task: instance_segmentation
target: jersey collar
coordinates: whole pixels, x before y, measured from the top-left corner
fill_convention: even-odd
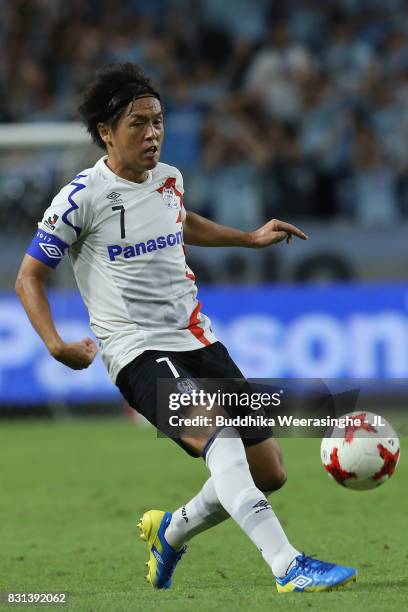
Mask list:
[[[153,174],[151,170],[148,170],[148,176],[146,180],[141,183],[137,183],[123,178],[114,173],[107,165],[106,162],[109,156],[105,155],[97,162],[100,167],[105,174],[111,178],[124,183],[130,185],[135,188],[142,188],[150,184],[152,181]]]

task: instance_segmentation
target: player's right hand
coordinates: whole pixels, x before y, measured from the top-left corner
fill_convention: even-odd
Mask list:
[[[91,338],[88,337],[78,342],[67,343],[63,343],[56,348],[51,352],[52,356],[58,361],[72,369],[77,370],[85,369],[93,362],[98,350],[96,345]]]

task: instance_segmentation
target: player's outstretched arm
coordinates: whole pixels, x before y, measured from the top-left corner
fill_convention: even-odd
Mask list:
[[[53,357],[67,366],[76,370],[87,368],[92,362],[97,352],[97,347],[91,338],[86,338],[78,342],[66,343],[62,340],[57,331],[53,320],[46,292],[46,288],[52,269],[29,255],[25,255],[18,274],[15,286],[16,292],[34,328],[42,339]]]
[[[290,243],[294,236],[304,240],[309,239],[300,229],[293,225],[279,220],[274,219],[268,222],[260,228],[254,231],[246,232],[223,226],[194,213],[188,211],[183,225],[184,243],[199,246],[237,246],[249,248],[263,248],[280,242],[284,240]]]

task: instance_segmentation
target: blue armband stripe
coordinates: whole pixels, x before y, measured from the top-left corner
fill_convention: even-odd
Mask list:
[[[70,246],[57,237],[39,229],[33,239],[27,251],[29,255],[54,269],[55,269],[63,257],[66,249]]]

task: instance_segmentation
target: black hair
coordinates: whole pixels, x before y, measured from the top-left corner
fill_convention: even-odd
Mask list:
[[[123,111],[131,101],[141,97],[153,96],[161,102],[160,96],[153,86],[150,80],[138,65],[128,62],[111,64],[97,71],[95,78],[86,89],[83,95],[81,103],[78,108],[80,116],[95,143],[106,150],[106,146],[99,133],[97,126],[100,122],[106,123],[114,128]]]

